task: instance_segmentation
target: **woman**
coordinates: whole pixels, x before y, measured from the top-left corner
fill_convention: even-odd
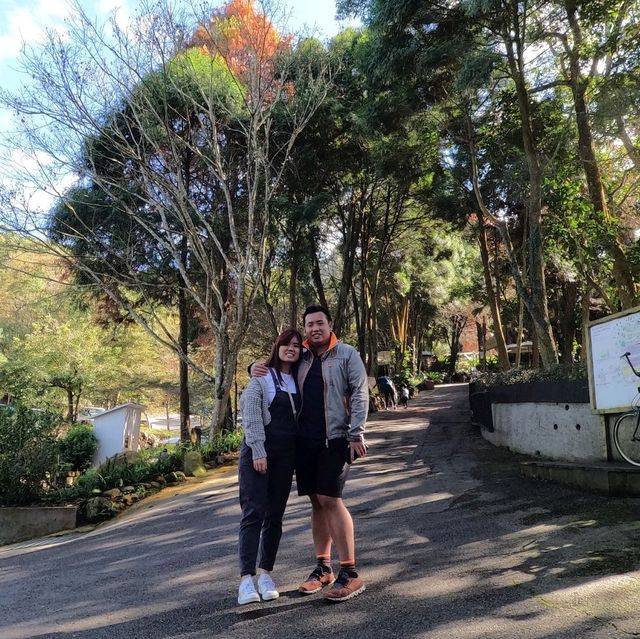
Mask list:
[[[238,605],[279,598],[279,594],[271,576],[282,532],[282,520],[291,488],[295,459],[296,424],[301,405],[301,396],[297,389],[296,370],[302,347],[302,336],[296,329],[290,329],[283,332],[277,339],[267,363],[269,374],[251,379],[240,400],[245,438],[240,452],[239,469],[240,502],[242,510],[239,538],[239,550],[241,578],[238,594]],[[257,590],[253,579],[259,554],[260,559],[258,567]]]

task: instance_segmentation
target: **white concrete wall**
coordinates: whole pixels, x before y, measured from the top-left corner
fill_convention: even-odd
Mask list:
[[[93,431],[98,439],[99,445],[94,458],[94,465],[98,466],[110,457],[126,450],[138,450],[141,412],[144,406],[133,403],[129,403],[118,406],[95,417]]]
[[[607,461],[605,428],[600,415],[592,414],[590,404],[542,403],[519,403],[515,404],[492,404],[494,433],[482,428],[483,437],[495,445],[506,447],[513,451],[543,458],[562,461]]]

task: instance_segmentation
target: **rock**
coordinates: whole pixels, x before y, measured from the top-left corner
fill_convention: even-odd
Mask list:
[[[180,482],[180,480],[177,476],[175,472],[171,472],[166,474],[166,483],[170,485],[176,484]]]
[[[166,480],[164,476],[160,474],[161,475],[154,476],[151,483],[153,484],[155,482],[161,484],[165,484],[166,482]]]
[[[185,474],[181,471],[175,471],[175,475],[177,476],[180,481],[186,481],[187,478]]]
[[[121,490],[123,494],[127,494],[135,492],[135,487],[130,485],[123,487]]]
[[[155,481],[151,481],[149,484],[150,487],[156,489],[158,489],[162,487],[160,483]]]
[[[217,465],[221,465],[229,463],[234,461],[237,459],[237,455],[232,454],[228,453],[226,453],[219,455],[216,459],[216,461]]]
[[[102,465],[109,463],[117,465],[123,465],[132,464],[137,460],[139,456],[137,452],[131,450],[127,450],[119,453],[107,459]]]
[[[82,504],[81,509],[81,513],[83,517],[87,522],[92,523],[99,522],[112,516],[116,512],[116,508],[113,502],[105,497],[100,496],[91,498]]]
[[[194,451],[190,451],[185,454],[183,464],[184,474],[197,477],[205,475],[207,471],[204,466],[202,456],[199,452]]]
[[[118,488],[112,488],[114,489],[107,490],[102,492],[102,497],[113,500],[117,499],[122,496],[122,491]]]
[[[141,448],[157,448],[160,444],[160,439],[155,435],[151,433],[147,432],[141,430],[139,434],[139,442]]]

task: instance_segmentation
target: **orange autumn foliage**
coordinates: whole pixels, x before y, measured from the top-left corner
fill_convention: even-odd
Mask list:
[[[220,56],[230,70],[243,84],[248,85],[257,78],[267,85],[273,79],[275,57],[283,50],[290,48],[291,37],[283,37],[277,30],[267,16],[257,11],[253,0],[231,0],[213,15],[207,26],[201,25],[192,38],[191,46],[196,46],[210,56]]]

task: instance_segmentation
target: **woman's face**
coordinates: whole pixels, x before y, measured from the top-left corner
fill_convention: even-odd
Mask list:
[[[294,363],[299,359],[301,350],[301,345],[297,337],[293,337],[291,341],[287,344],[280,345],[278,351],[278,356],[282,362]]]

